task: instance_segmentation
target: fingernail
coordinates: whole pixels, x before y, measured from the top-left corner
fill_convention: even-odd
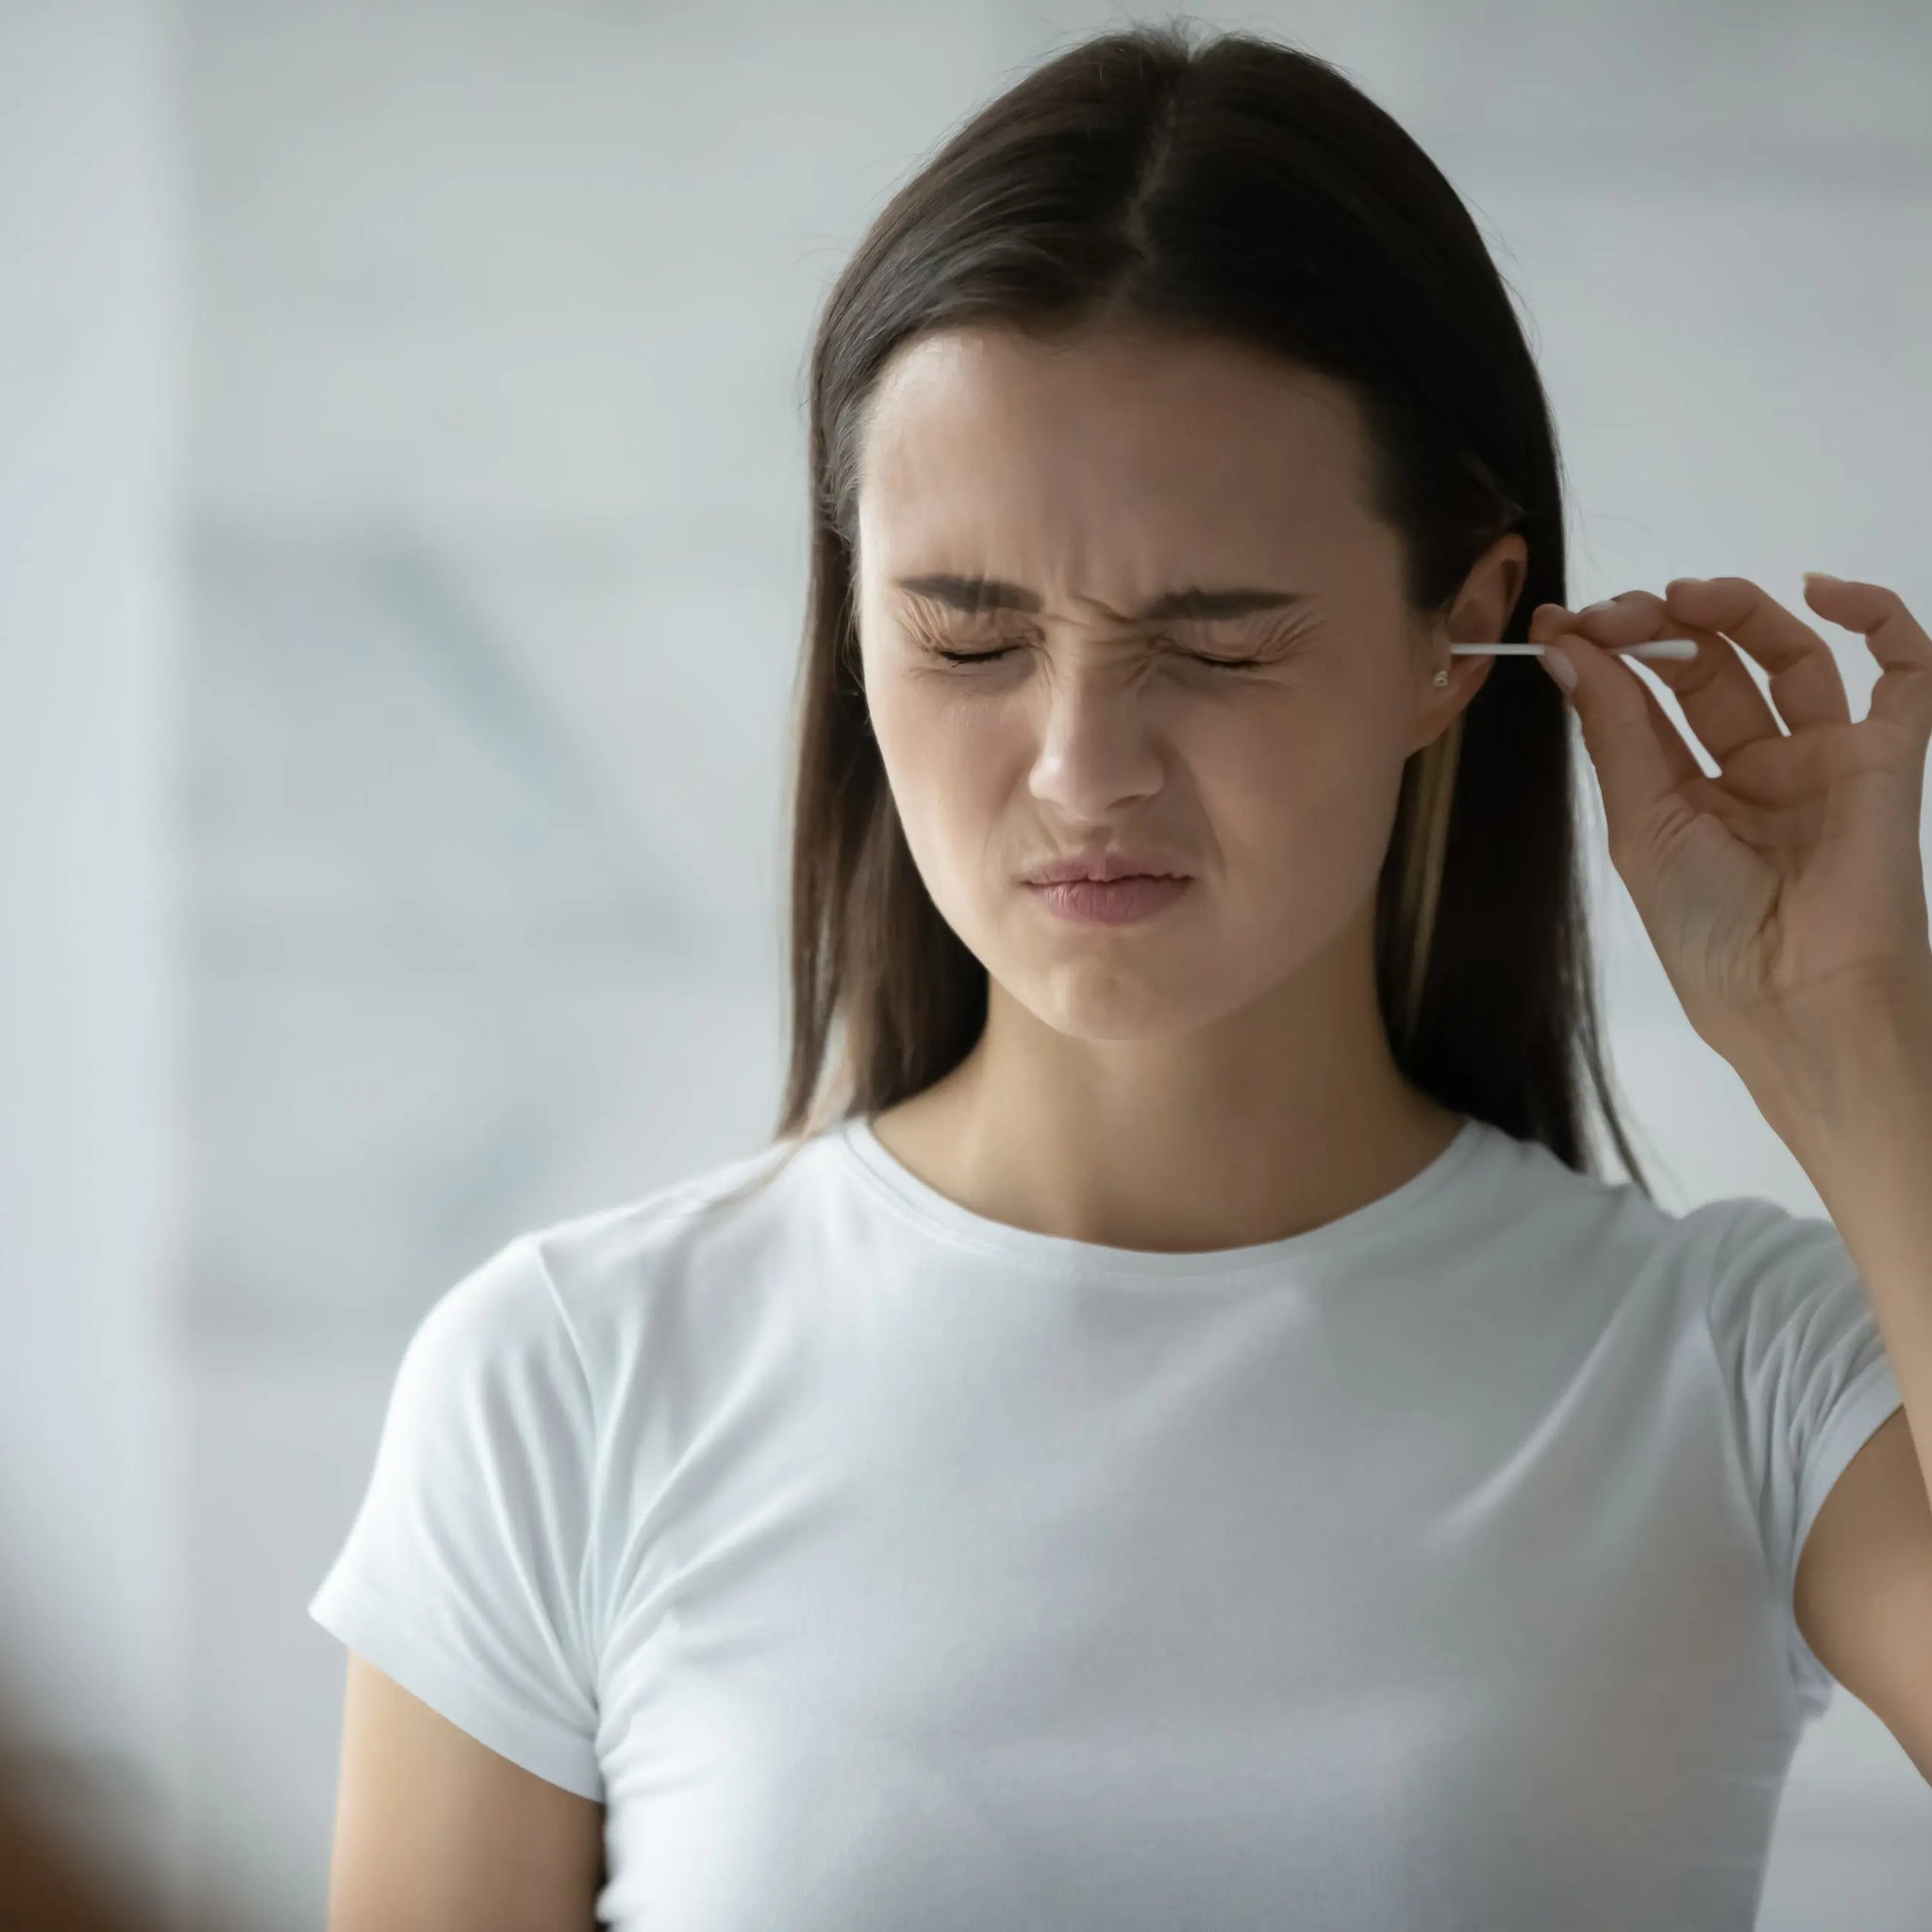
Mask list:
[[[1807,582],[1819,581],[1835,584],[1845,581],[1830,574],[1813,571],[1802,572],[1803,578]]]
[[[1538,660],[1565,692],[1574,691],[1577,683],[1577,672],[1565,655],[1555,647],[1546,644]]]

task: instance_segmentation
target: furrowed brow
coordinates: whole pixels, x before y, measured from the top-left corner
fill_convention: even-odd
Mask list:
[[[1190,586],[1162,593],[1131,616],[1137,621],[1224,619],[1291,607],[1308,600],[1310,593],[1258,587],[1212,588]],[[1004,608],[1037,613],[1042,607],[1039,594],[1012,582],[980,575],[944,573],[927,573],[894,579],[896,587],[974,616]]]

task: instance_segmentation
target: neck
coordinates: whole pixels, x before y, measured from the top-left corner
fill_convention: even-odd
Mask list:
[[[1265,1010],[1230,1018],[1186,1036],[1105,1041],[1074,1038],[1044,1025],[994,985],[985,1031],[964,1062],[929,1090],[874,1117],[873,1126],[885,1149],[923,1180],[968,1208],[1007,1224],[1087,1242],[1154,1252],[1199,1252],[1284,1239],[1336,1220],[1395,1190],[1443,1152],[1465,1117],[1437,1104],[1400,1075],[1372,995],[1348,1011],[1284,992]]]

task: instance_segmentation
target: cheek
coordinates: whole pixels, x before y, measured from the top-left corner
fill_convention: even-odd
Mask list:
[[[916,685],[895,686],[873,709],[874,731],[889,768],[899,778],[924,791],[939,791],[987,764],[990,748],[1010,737],[1010,726],[1002,727],[997,708],[960,702],[957,694]]]
[[[1263,719],[1244,720],[1195,735],[1187,752],[1190,771],[1228,874],[1264,880],[1291,874],[1304,889],[1325,876],[1345,884],[1366,866],[1372,874],[1379,865],[1401,773],[1402,748],[1347,706],[1306,704]]]
[[[894,687],[871,704],[874,729],[908,842],[930,888],[984,845],[1000,804],[1008,736],[990,708],[963,704],[945,691]]]

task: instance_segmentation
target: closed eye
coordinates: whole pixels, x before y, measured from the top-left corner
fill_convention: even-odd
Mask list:
[[[958,652],[936,646],[930,646],[933,655],[950,663],[962,665],[990,663],[1009,656],[1019,646],[1008,646],[990,651],[974,652]],[[1261,660],[1255,658],[1223,658],[1194,652],[1181,652],[1177,654],[1198,663],[1215,668],[1235,670],[1251,668]]]

